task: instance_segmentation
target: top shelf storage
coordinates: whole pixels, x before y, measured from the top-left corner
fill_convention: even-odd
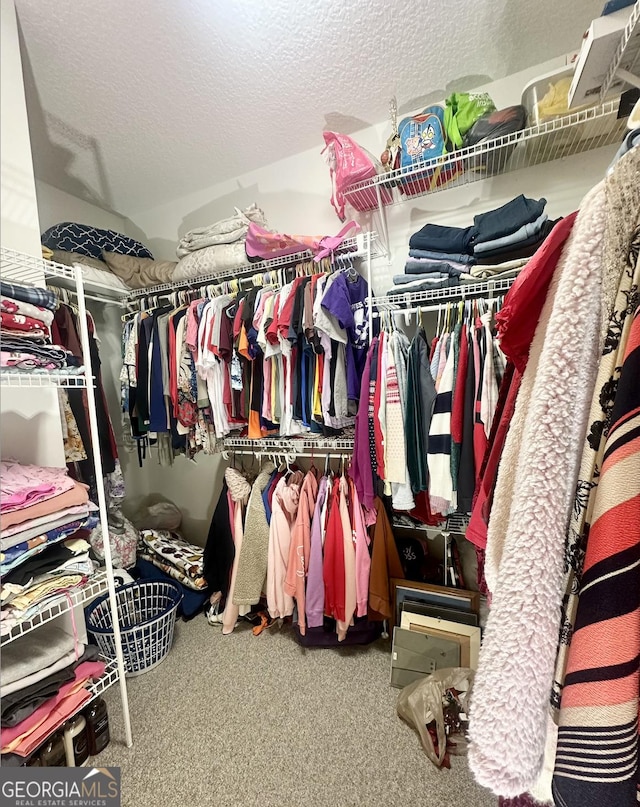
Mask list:
[[[519,132],[456,151],[407,169],[398,169],[350,186],[345,192],[346,199],[357,211],[370,210],[476,182],[491,177],[541,164],[621,142],[625,132],[625,119],[617,120],[618,101],[614,100],[598,106],[527,128]]]
[[[215,284],[230,280],[247,279],[272,270],[277,270],[313,259],[313,253],[309,250],[301,252],[246,264],[233,268],[191,278],[139,289],[132,290],[129,294],[130,299],[171,292],[188,288],[195,288],[209,284]],[[379,243],[376,232],[364,232],[354,237],[346,238],[334,252],[335,256],[348,258],[371,257],[384,254],[384,247]]]

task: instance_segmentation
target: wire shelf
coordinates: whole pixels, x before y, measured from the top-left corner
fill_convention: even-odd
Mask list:
[[[34,629],[60,616],[74,608],[83,604],[107,592],[107,577],[105,572],[95,572],[85,586],[69,589],[69,596],[59,595],[45,602],[41,610],[31,617],[15,627],[0,639],[0,646],[4,646]]]
[[[352,185],[345,192],[345,198],[358,211],[372,210],[418,197],[473,183],[496,175],[526,168],[614,144],[619,144],[625,133],[625,121],[617,119],[618,100],[612,100],[602,105],[561,117],[509,135],[468,147],[405,169],[401,168]]]
[[[637,76],[640,68],[640,0],[637,1],[632,10],[627,24],[601,87],[600,92],[600,100],[604,99],[616,81],[616,75],[620,69]],[[625,82],[624,77],[619,77],[620,87],[616,90],[623,91]]]
[[[2,247],[0,251],[0,274],[3,280],[28,285],[42,286],[44,278],[60,278],[75,282],[75,273],[72,267],[46,260],[40,256],[33,256],[14,250]]]
[[[59,371],[13,371],[3,367],[0,376],[0,386],[4,388],[40,388],[49,387],[72,388],[87,388],[87,379],[83,372],[71,374],[63,370]]]
[[[133,299],[205,285],[211,283],[218,283],[233,279],[246,278],[260,273],[293,265],[313,258],[313,253],[307,250],[302,252],[249,264],[244,264],[234,268],[215,273],[207,274],[185,280],[180,280],[141,289],[135,289],[129,293],[129,299]],[[367,255],[369,249],[375,254],[383,254],[385,249],[378,243],[376,232],[367,232],[357,236],[346,239],[333,254],[338,256],[363,257]]]
[[[517,277],[499,279],[465,283],[458,286],[415,292],[401,292],[397,294],[380,296],[371,298],[371,305],[379,310],[395,310],[402,311],[407,308],[425,305],[432,303],[455,302],[479,296],[487,295],[492,296],[501,294],[509,290]]]
[[[224,449],[231,452],[259,454],[295,455],[297,456],[328,453],[347,453],[353,451],[354,438],[311,438],[305,436],[298,438],[271,438],[253,439],[237,437],[229,437],[224,439]]]
[[[393,529],[400,529],[413,530],[421,532],[427,532],[431,538],[440,533],[445,532],[464,535],[469,521],[468,516],[460,514],[454,514],[445,519],[440,525],[433,526],[418,522],[414,522],[409,519],[406,523],[401,517],[394,517],[392,524]]]

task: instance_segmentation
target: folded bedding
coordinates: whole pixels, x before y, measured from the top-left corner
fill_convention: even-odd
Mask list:
[[[46,344],[44,340],[38,341],[32,338],[27,340],[18,336],[15,337],[3,336],[2,343],[2,352],[14,357],[15,366],[19,366],[21,354],[31,355],[36,366],[45,366],[49,363],[61,368],[65,366],[69,358],[69,354],[63,347],[56,345]],[[2,366],[13,366],[10,363]],[[12,361],[8,357],[7,361]]]
[[[53,320],[53,312],[47,308],[23,301],[0,295],[0,312],[12,315],[18,315],[26,317],[41,323],[46,326],[50,326]]]
[[[498,275],[507,271],[521,268],[528,263],[529,258],[519,258],[513,260],[495,264],[480,265],[474,266],[470,268],[470,274],[477,279],[486,279]]]
[[[151,252],[141,243],[125,235],[112,230],[101,229],[87,225],[71,222],[62,222],[51,227],[42,234],[41,243],[52,250],[58,250],[83,254],[101,260],[103,250],[142,257],[153,258]]]
[[[42,288],[36,287],[29,287],[23,286],[2,280],[0,283],[0,296],[6,297],[55,311],[58,305],[58,301],[54,293]]]
[[[129,288],[138,289],[166,283],[171,283],[174,278],[174,274],[177,262],[157,261],[152,259],[103,251],[103,258],[109,270]]]
[[[207,585],[203,575],[203,548],[190,544],[175,534],[167,531],[141,530],[139,538],[139,555],[175,578],[185,585],[196,590],[204,589]]]
[[[178,261],[173,278],[175,282],[194,279],[200,276],[240,268],[248,264],[244,240],[232,243],[208,246],[187,254]]]
[[[31,353],[20,351],[13,351],[13,352],[2,350],[0,353],[0,366],[6,368],[12,368],[16,370],[24,371],[37,370],[48,370],[61,369],[64,365],[64,361],[60,362],[56,362],[41,358]],[[24,349],[28,350],[28,347]]]
[[[120,291],[127,291],[128,287],[119,277],[112,273],[106,265],[101,269],[90,266],[78,261],[75,265],[81,266],[83,274],[83,278],[85,282],[100,284],[114,289]]]
[[[450,263],[442,261],[433,261],[426,259],[413,259],[409,258],[405,264],[405,273],[424,274],[439,273],[453,277],[459,277],[467,268],[465,265],[459,265],[463,268],[458,268]]]
[[[178,258],[182,258],[192,252],[212,246],[229,244],[245,240],[249,224],[252,222],[265,227],[267,222],[263,211],[254,204],[242,211],[236,208],[234,215],[208,226],[193,229],[185,234],[180,241],[176,253]]]
[[[2,698],[0,724],[4,729],[15,726],[31,714],[42,704],[58,693],[63,684],[75,679],[74,671],[69,667],[55,673],[36,683],[17,692]]]
[[[400,286],[395,286],[387,292],[387,296],[391,297],[396,296],[401,296],[406,293],[426,291],[457,286],[459,285],[459,278],[451,277],[445,277],[447,278],[430,281],[426,280],[413,281]]]
[[[11,683],[3,683],[0,675],[0,698],[4,699],[6,695],[18,692],[27,687],[42,680],[48,676],[74,664],[85,650],[85,644],[79,641],[75,646],[50,665],[26,675]],[[24,637],[20,637],[6,647],[12,646],[21,641]],[[33,631],[25,636],[32,635]]]

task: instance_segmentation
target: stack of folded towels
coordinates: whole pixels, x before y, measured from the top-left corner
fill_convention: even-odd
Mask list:
[[[0,591],[0,634],[6,635],[55,599],[65,599],[69,591],[85,585],[94,573],[94,566],[89,557],[89,546],[86,539],[97,522],[94,505],[89,502],[87,486],[70,478],[65,469],[24,465],[4,460],[0,465],[0,573],[2,580]]]
[[[393,276],[393,288],[387,292],[389,296],[448,287],[488,277],[507,277],[516,273],[536,251],[556,223],[549,221],[544,211],[546,199],[532,200],[520,195],[500,208],[475,216],[473,225],[465,228],[428,224],[410,237],[409,255],[404,268],[404,274]]]
[[[266,220],[262,210],[254,204],[242,211],[236,208],[234,215],[205,227],[194,229],[185,234],[180,241],[176,251],[179,260],[173,278],[175,282],[193,279],[203,275],[213,274],[243,266],[249,262],[246,251],[246,239],[249,226],[252,222],[261,226],[266,226]]]
[[[22,286],[3,281],[0,284],[0,299],[1,339],[0,366],[8,371],[56,370],[66,367],[68,360],[67,351],[63,348],[52,344],[50,327],[52,323],[57,303],[55,295],[46,289]]]
[[[1,728],[0,741],[3,765],[21,765],[47,738],[92,697],[87,685],[104,674],[105,664],[99,660],[97,648],[78,641],[54,624],[49,623],[39,627],[3,647],[0,665]]]

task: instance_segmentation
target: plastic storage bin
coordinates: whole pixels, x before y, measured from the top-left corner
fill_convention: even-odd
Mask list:
[[[178,585],[168,581],[143,581],[121,587],[116,592],[117,605],[122,641],[122,646],[127,677],[136,676],[158,665],[167,656],[172,643],[177,608],[182,598],[182,593]],[[86,613],[87,630],[94,639],[103,655],[112,658],[116,658],[115,641],[107,593],[90,605]]]

